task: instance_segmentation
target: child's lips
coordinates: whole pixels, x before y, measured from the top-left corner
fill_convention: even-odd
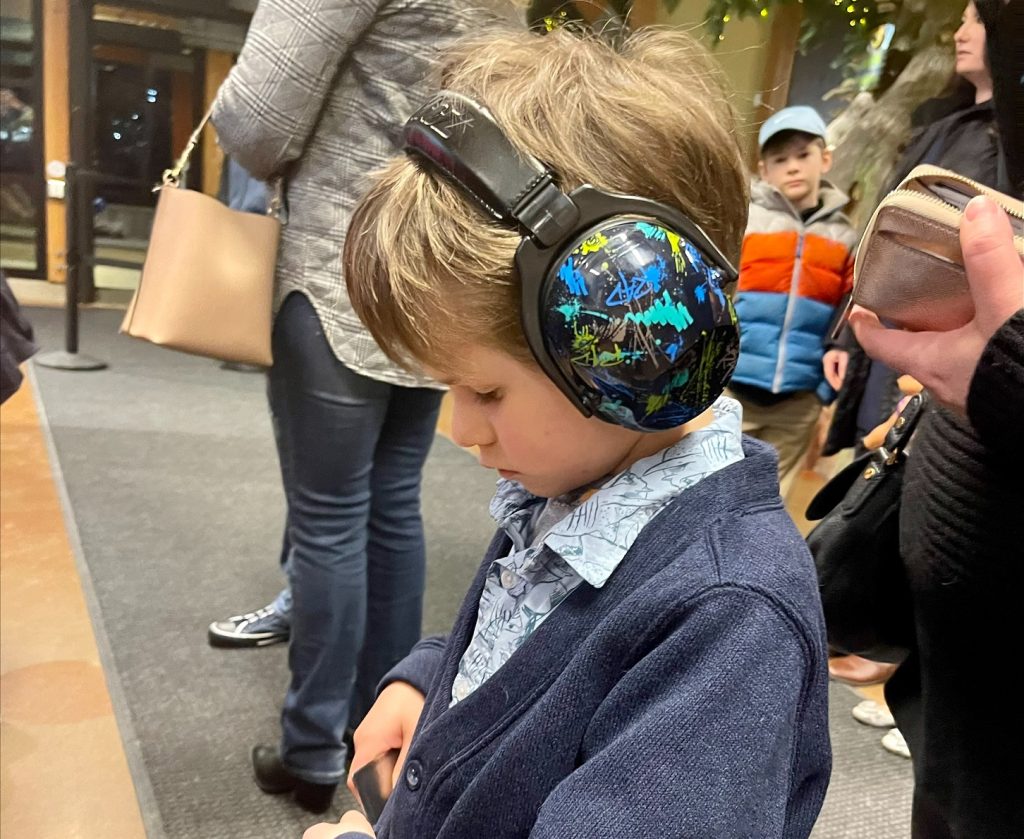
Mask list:
[[[513,470],[502,469],[496,466],[481,461],[480,465],[487,469],[494,469],[503,478],[507,479],[518,475],[519,473]]]

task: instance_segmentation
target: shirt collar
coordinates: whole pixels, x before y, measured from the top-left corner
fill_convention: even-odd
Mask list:
[[[723,396],[712,405],[713,419],[709,425],[688,434],[677,443],[635,463],[628,469],[605,482],[601,487],[550,530],[542,543],[560,555],[586,582],[598,588],[604,585],[647,523],[674,498],[709,474],[743,458],[740,405],[732,399]],[[490,505],[491,515],[520,551],[524,548],[528,528],[538,505],[545,503],[545,499],[534,496],[517,483],[501,479]]]

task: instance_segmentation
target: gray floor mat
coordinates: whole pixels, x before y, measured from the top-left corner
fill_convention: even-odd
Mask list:
[[[277,711],[286,686],[287,671],[284,645],[261,650],[211,650],[204,637],[208,621],[267,603],[283,582],[276,565],[284,509],[261,375],[222,370],[216,362],[174,353],[116,335],[120,311],[83,311],[81,350],[111,363],[104,371],[73,373],[35,367],[37,382],[77,526],[94,602],[117,710],[151,838],[298,837],[311,820],[285,797],[263,796],[249,778],[248,750],[255,742],[275,742],[278,735]],[[485,507],[495,481],[465,453],[438,437],[425,470],[424,505],[429,554],[424,630],[446,630],[493,529]],[[857,724],[848,713],[857,698],[843,688],[833,688],[832,727],[836,759],[832,785],[815,837],[903,838],[909,834],[910,764],[886,753],[879,744],[881,732]],[[28,312],[44,350],[62,347],[62,312],[34,308]]]

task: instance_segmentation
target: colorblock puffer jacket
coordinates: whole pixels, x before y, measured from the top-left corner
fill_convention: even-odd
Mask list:
[[[821,191],[822,207],[805,222],[791,203],[775,188],[761,180],[752,183],[750,212],[742,251],[735,305],[741,328],[741,353],[733,380],[775,393],[814,391],[826,404],[836,395],[824,379],[822,361],[828,332],[841,302],[852,287],[853,249],[857,235],[842,210],[849,200],[845,194],[823,181]]]

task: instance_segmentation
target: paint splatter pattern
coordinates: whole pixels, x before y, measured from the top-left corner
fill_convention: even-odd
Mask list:
[[[626,426],[645,431],[680,426],[705,410],[721,394],[735,367],[739,345],[737,319],[730,300],[721,289],[722,273],[701,251],[672,231],[648,219],[625,219],[585,237],[565,260],[547,292],[549,306],[544,326],[550,350],[567,375],[579,377],[601,394],[600,412]]]

